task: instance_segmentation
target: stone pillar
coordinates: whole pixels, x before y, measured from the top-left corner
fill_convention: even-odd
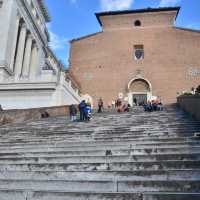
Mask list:
[[[22,75],[24,78],[28,78],[29,74],[31,60],[32,46],[32,38],[31,34],[28,34],[27,37],[25,50],[24,57],[23,67],[22,71]]]
[[[36,76],[38,61],[38,49],[36,43],[34,42],[32,46],[31,60],[30,65],[30,72],[29,77],[32,79],[34,79]]]
[[[14,71],[14,67],[15,63],[14,64],[15,60],[15,53],[17,50],[16,51],[17,46],[17,42],[19,29],[20,27],[19,23],[20,21],[20,17],[18,13],[16,20],[16,24],[14,30],[14,38],[12,47],[12,51],[10,67],[11,70]]]
[[[24,55],[25,44],[26,38],[26,34],[27,30],[26,29],[26,25],[24,24],[22,24],[21,27],[19,39],[18,44],[17,54],[16,58],[15,69],[15,77],[18,78],[20,77],[22,70],[23,61]]]

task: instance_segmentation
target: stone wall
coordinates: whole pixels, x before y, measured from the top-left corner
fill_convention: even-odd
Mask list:
[[[177,98],[178,105],[185,111],[189,113],[195,118],[198,120],[200,120],[200,96],[181,96]]]
[[[43,114],[44,116],[46,112],[47,114],[48,112],[49,117],[56,116],[69,115],[69,106],[61,106],[57,107],[46,107],[42,108],[26,109],[20,109],[0,111],[0,125],[3,125],[9,123],[19,123],[30,120],[34,120],[41,119]]]

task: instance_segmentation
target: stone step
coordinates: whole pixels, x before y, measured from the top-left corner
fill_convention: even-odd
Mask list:
[[[12,129],[14,128],[11,127],[10,129],[4,130],[0,127],[1,132],[0,136],[4,136],[6,134],[13,135],[16,133],[19,135],[23,135],[30,134],[34,136],[41,136],[39,135],[46,136],[51,135],[52,132],[53,136],[55,134],[62,136],[63,135],[67,136],[68,135],[76,134],[89,135],[93,133],[100,134],[108,134],[114,134],[112,135],[123,133],[133,133],[144,132],[148,131],[153,133],[158,131],[165,132],[178,132],[194,130],[198,130],[200,126],[199,124],[192,124],[188,125],[184,123],[182,124],[175,124],[177,125],[170,124],[173,122],[165,123],[166,124],[160,123],[152,123],[138,124],[138,122],[134,123],[132,120],[131,124],[127,124],[123,127],[119,126],[120,123],[117,124],[113,123],[108,124],[102,128],[97,125],[95,126],[82,127],[85,129],[79,130],[78,127],[78,123],[76,124],[77,128],[70,131],[66,128],[69,128],[70,124],[68,124],[65,126],[55,126],[51,129],[51,124],[46,124],[47,127],[45,127],[45,123],[43,126],[39,127],[35,126],[35,127],[26,126]]]
[[[108,142],[106,143],[111,142],[131,142],[146,141],[150,141],[154,142],[156,141],[165,142],[169,142],[173,140],[173,139],[180,142],[184,140],[184,138],[182,139],[176,138],[178,137],[159,136],[153,137],[154,136],[140,137],[136,137],[132,136],[131,138],[129,137],[118,137],[102,138],[92,137],[87,137],[81,136],[83,137],[78,137],[74,136],[73,138],[60,138],[56,140],[50,138],[50,139],[45,138],[40,140],[31,140],[29,137],[27,141],[23,141],[23,139],[14,140],[10,140],[6,142],[2,141],[1,140],[0,147],[2,147],[9,146],[14,144],[15,146],[32,145],[39,145],[57,143],[65,143],[66,145],[72,143],[77,143],[81,141],[83,144],[83,142],[88,143],[92,143],[103,142],[101,143]]]
[[[179,161],[177,160],[184,161],[191,161],[196,160],[200,161],[200,153],[190,153],[188,154],[158,154],[152,155],[154,154],[146,155],[131,155],[125,156],[127,155],[106,156],[65,156],[57,155],[56,157],[52,156],[54,157],[48,155],[44,157],[38,156],[40,157],[34,156],[26,156],[26,155],[22,157],[0,157],[0,164],[6,163],[7,164],[17,164],[40,163],[38,164],[47,163],[112,163],[119,162],[123,163],[133,161],[137,162],[146,161],[144,162],[152,161],[150,162],[157,161],[165,161],[169,160],[173,161],[174,160]]]
[[[104,192],[104,193],[85,192],[83,193],[79,192],[73,193],[75,192],[68,192],[48,191],[44,191],[38,190],[40,191],[32,190],[28,191],[20,190],[8,190],[3,189],[5,190],[0,190],[0,192],[1,200],[115,200],[143,200],[141,194],[133,193],[118,193],[120,192],[112,193],[108,193]]]
[[[0,158],[9,157],[16,157],[14,158],[23,157],[35,157],[35,156],[39,157],[52,156],[50,157],[63,156],[97,156],[114,155],[112,156],[121,155],[151,155],[162,154],[160,155],[167,154],[179,154],[200,153],[200,144],[199,146],[187,147],[189,146],[177,147],[178,146],[170,147],[151,147],[153,148],[144,147],[136,146],[138,147],[130,146],[132,147],[129,146],[121,148],[117,146],[113,147],[105,149],[97,148],[97,147],[85,149],[85,148],[80,149],[59,148],[29,149],[24,149],[26,150],[21,149],[1,150],[0,153]]]
[[[40,126],[36,125],[35,126],[31,126],[28,124],[25,126],[20,125],[19,127],[15,127],[11,126],[12,127],[6,128],[0,127],[1,132],[0,136],[4,136],[4,134],[9,133],[10,135],[14,135],[14,133],[20,133],[24,134],[33,133],[37,136],[42,135],[47,135],[56,133],[61,135],[63,134],[67,135],[76,134],[82,133],[80,134],[90,134],[94,132],[100,134],[106,134],[104,133],[114,134],[132,131],[135,132],[144,131],[148,130],[149,131],[155,131],[162,130],[166,131],[173,130],[186,130],[190,131],[190,129],[192,129],[196,130],[200,128],[200,126],[198,122],[194,123],[180,122],[173,122],[173,121],[161,123],[161,121],[158,122],[160,123],[151,122],[153,121],[149,122],[148,121],[142,124],[139,123],[136,117],[135,121],[132,119],[130,124],[126,124],[122,125],[122,123],[116,123],[114,122],[107,124],[104,123],[104,128],[100,127],[96,124],[97,125],[90,126],[91,123],[96,123],[94,122],[89,123],[87,127],[83,127],[83,129],[79,131],[80,125],[79,127],[80,123],[73,123],[74,127],[70,131],[67,129],[71,125],[64,122],[62,123],[67,125],[64,126],[60,125],[60,124],[56,126],[54,121],[53,124],[53,128],[51,123],[50,122],[44,123]]]
[[[182,130],[183,131],[177,130],[175,130],[167,128],[161,128],[157,130],[150,130],[147,128],[144,130],[138,130],[132,131],[128,130],[126,131],[122,131],[119,133],[115,133],[115,131],[113,130],[101,133],[94,131],[92,131],[88,133],[83,133],[79,132],[75,133],[71,132],[70,134],[63,131],[64,132],[58,131],[53,131],[47,134],[41,134],[40,130],[36,130],[34,133],[30,132],[19,132],[9,133],[8,137],[6,138],[5,139],[5,134],[1,136],[1,139],[5,141],[6,143],[6,139],[26,139],[28,134],[32,141],[33,140],[45,139],[49,138],[53,139],[62,138],[73,138],[74,136],[79,137],[83,137],[81,136],[88,137],[95,136],[100,138],[109,137],[122,137],[120,138],[127,137],[133,137],[131,136],[138,137],[156,136],[158,135],[162,136],[168,135],[172,136],[179,135],[185,135],[185,134],[189,136],[193,133],[198,131],[199,129],[200,128],[191,129],[193,128]]]
[[[159,200],[199,200],[200,198],[200,193],[169,193],[165,192],[153,193],[146,193],[142,194],[138,193],[98,193],[91,192],[85,193],[62,192],[54,191],[55,192],[47,191],[49,192],[43,191],[34,191],[12,190],[0,190],[0,192],[1,200],[56,200],[108,200]]]
[[[199,200],[200,198],[200,193],[165,193],[167,192],[159,193],[161,192],[157,193],[153,192],[155,193],[147,193],[143,194],[143,200]]]
[[[29,137],[28,136],[26,140],[23,136],[21,138],[7,139],[1,140],[0,146],[4,146],[9,145],[15,143],[15,145],[19,145],[28,144],[30,145],[35,144],[40,144],[45,142],[46,140],[46,143],[53,142],[51,141],[57,142],[68,141],[66,142],[89,141],[114,141],[129,141],[146,140],[144,141],[153,140],[160,140],[160,141],[168,139],[169,142],[170,140],[170,138],[176,138],[177,136],[177,134],[173,133],[174,134],[162,133],[164,134],[158,133],[156,134],[150,134],[134,136],[135,135],[126,136],[128,135],[116,136],[108,136],[100,137],[95,135],[87,136],[82,135],[82,136],[61,137],[51,137],[37,138],[37,139]],[[190,136],[193,136],[195,132],[194,130]],[[184,136],[184,134],[181,135]]]
[[[36,151],[59,150],[67,149],[70,150],[90,150],[101,149],[105,150],[125,148],[158,148],[163,147],[168,148],[175,147],[179,148],[187,146],[186,147],[188,148],[194,146],[198,146],[200,145],[200,141],[195,140],[191,142],[189,140],[188,143],[186,138],[185,141],[181,142],[175,142],[177,141],[171,142],[154,142],[148,141],[146,142],[140,141],[136,143],[134,142],[116,142],[94,143],[95,144],[82,142],[76,143],[70,143],[66,144],[60,143],[56,143],[40,145],[30,145],[16,146],[12,145],[4,147],[0,147],[0,151],[17,151],[15,152],[22,151],[28,152],[32,151]]]
[[[126,181],[124,180],[135,181],[156,180],[160,181],[169,180],[169,181],[176,180],[174,181],[182,180],[186,180],[190,181],[195,180],[199,180],[200,182],[200,170],[196,169],[191,169],[189,170],[157,170],[149,171],[145,170],[131,171],[0,171],[0,180],[21,180],[22,178],[25,180],[71,180],[69,181],[80,180],[86,181],[94,180],[119,181]]]
[[[16,131],[18,130],[10,131],[12,130],[6,131],[5,130],[3,134],[0,134],[0,138],[2,139],[6,139],[4,134],[6,134],[11,138],[23,137],[29,135],[33,138],[31,139],[38,138],[45,138],[52,137],[52,138],[57,136],[62,137],[67,137],[80,136],[84,135],[85,136],[89,136],[93,135],[105,137],[108,136],[113,136],[113,137],[117,136],[117,137],[125,135],[128,136],[138,136],[142,135],[143,136],[156,134],[160,133],[161,135],[163,134],[167,134],[174,133],[172,134],[180,133],[195,132],[199,130],[200,126],[190,125],[192,126],[183,126],[182,128],[172,127],[169,123],[169,125],[165,124],[165,127],[155,127],[155,125],[149,126],[151,125],[145,126],[135,126],[137,127],[132,126],[127,128],[123,128],[123,129],[119,127],[117,130],[115,126],[114,125],[112,129],[106,130],[95,130],[95,128],[87,131],[79,131],[81,130],[74,131],[70,131],[70,133],[67,129],[68,127],[60,129],[61,130],[52,130],[54,131],[48,130],[41,130],[43,129],[35,130],[30,128],[26,130],[22,131],[23,130]]]
[[[44,140],[49,140],[60,141],[63,139],[67,140],[80,139],[94,139],[98,140],[105,139],[138,139],[142,138],[146,139],[154,137],[159,137],[159,138],[163,137],[166,138],[166,136],[169,137],[176,137],[179,135],[185,136],[184,132],[185,134],[186,132],[188,136],[192,136],[196,131],[194,130],[193,132],[192,129],[190,133],[189,133],[186,131],[182,132],[184,133],[178,132],[166,132],[166,131],[162,133],[161,131],[151,132],[149,132],[149,131],[145,133],[137,131],[137,133],[131,132],[132,133],[125,132],[127,133],[113,134],[105,134],[93,133],[85,135],[81,134],[77,134],[65,135],[60,136],[59,132],[58,134],[54,133],[50,135],[43,136],[40,134],[37,136],[33,136],[30,134],[21,135],[17,135],[4,138],[6,137],[1,138],[1,144],[6,144],[11,142],[22,143],[30,142],[33,143],[41,142]]]
[[[158,135],[144,136],[146,137],[140,136],[131,136],[125,137],[127,136],[113,137],[114,136],[101,137],[91,136],[87,137],[83,136],[79,137],[74,136],[70,138],[66,137],[48,138],[42,138],[38,140],[32,139],[29,137],[26,139],[17,139],[1,140],[0,146],[13,145],[11,144],[20,145],[32,145],[43,144],[46,140],[46,145],[47,143],[56,142],[60,143],[58,142],[66,141],[67,143],[72,142],[70,143],[75,142],[73,143],[80,141],[85,142],[110,141],[129,141],[133,140],[134,141],[139,140],[137,141],[144,140],[146,141],[151,140],[158,139],[163,140],[161,139],[175,138],[173,134],[172,136],[168,135],[167,137],[163,135],[163,136],[160,134],[156,134]]]
[[[61,121],[61,123],[60,124],[56,124],[54,120],[53,122],[47,121],[41,123],[43,124],[38,123],[34,125],[30,125],[30,123],[25,124],[25,126],[21,124],[16,124],[9,127],[10,128],[3,126],[0,127],[1,133],[0,135],[4,135],[4,133],[14,133],[15,131],[20,132],[30,133],[33,132],[37,135],[38,134],[33,131],[38,131],[42,134],[49,134],[50,132],[55,133],[53,132],[69,134],[74,133],[90,133],[94,130],[99,133],[116,133],[125,132],[131,130],[133,131],[138,130],[145,130],[149,128],[150,132],[152,130],[159,130],[159,128],[174,129],[183,130],[192,128],[199,128],[200,126],[198,121],[193,122],[186,120],[188,121],[177,121],[175,117],[169,121],[165,121],[164,123],[160,123],[163,121],[159,118],[156,123],[154,118],[153,121],[146,120],[144,124],[140,121],[144,119],[139,119],[139,117],[134,119],[129,119],[125,121],[122,122],[124,123],[119,123],[119,122],[114,115],[115,120],[111,121],[110,123],[107,117],[109,116],[106,116],[108,124],[105,120],[103,123],[106,126],[98,126],[94,120],[89,123],[70,123],[66,121]],[[81,125],[84,129],[78,131]],[[65,127],[70,127],[70,131]],[[98,120],[99,123],[102,120]]]
[[[99,140],[104,138],[109,139],[114,139],[112,138],[119,139],[137,139],[142,138],[146,139],[151,138],[156,138],[159,136],[160,138],[173,137],[177,137],[182,136],[188,137],[193,136],[193,134],[198,131],[189,129],[191,130],[189,131],[186,130],[181,132],[179,131],[165,130],[167,131],[160,130],[154,131],[154,132],[146,130],[147,131],[126,132],[122,132],[118,134],[109,133],[107,134],[101,134],[93,132],[94,133],[88,134],[80,134],[82,133],[76,134],[72,133],[71,135],[68,135],[56,133],[52,132],[52,134],[46,135],[41,135],[38,131],[38,136],[36,135],[32,135],[32,133],[20,134],[13,136],[11,135],[7,137],[3,136],[0,138],[2,142],[3,143],[7,143],[13,141],[20,143],[21,142],[26,142],[30,140],[31,141],[36,142],[41,141],[45,139],[52,140],[59,140],[63,139],[70,140],[77,138],[95,138],[99,139]]]
[[[104,170],[107,171],[125,171],[146,170],[173,170],[196,169],[200,169],[200,161],[179,161],[173,160],[175,161],[167,161],[139,162],[127,162],[121,163],[123,162],[107,163],[45,163],[41,164],[37,163],[19,164],[0,164],[0,171],[100,171]]]
[[[42,180],[24,180],[0,180],[0,189],[8,189],[13,190],[17,189],[24,190],[33,190],[54,191],[77,192],[134,192],[138,193],[145,192],[190,192],[195,193],[200,191],[200,181],[185,181],[187,180],[181,181],[143,181],[102,181],[98,180],[98,181],[94,180],[90,181],[60,181],[50,180],[46,181]]]
[[[158,133],[160,132],[154,133],[149,132],[144,134],[132,135],[134,134],[130,135],[112,136],[113,135],[109,136],[109,135],[102,137],[104,136],[100,136],[96,135],[92,137],[92,138],[98,141],[105,140],[128,140],[135,139],[133,140],[138,139],[154,139],[154,138],[158,139],[175,138],[179,136],[177,135],[186,136],[184,135],[188,132],[181,132],[183,133],[179,132],[167,133]],[[193,136],[193,132],[194,133],[197,131],[192,131],[190,135],[189,133],[189,136]],[[90,138],[91,138],[91,137],[87,137]]]
[[[182,192],[186,193],[189,192],[194,193],[198,193],[200,190],[200,182],[198,181],[159,181],[155,180],[153,181],[119,181],[118,184],[118,191],[123,192],[166,192]]]
[[[93,146],[112,145],[122,145],[133,144],[131,145],[138,144],[136,145],[151,144],[165,145],[176,144],[185,144],[192,145],[196,143],[196,144],[200,144],[200,140],[198,138],[192,137],[180,137],[176,138],[176,137],[171,138],[165,137],[167,138],[156,138],[142,139],[122,140],[121,141],[115,140],[95,141],[96,140],[91,141],[85,140],[87,141],[78,141],[80,142],[74,141],[63,140],[61,141],[46,141],[46,143],[41,142],[35,143],[32,142],[28,143],[18,143],[12,142],[5,144],[0,143],[0,149],[3,149],[13,147],[11,148],[18,147],[44,147],[48,147],[51,145],[57,146],[60,145],[61,147],[68,146]]]

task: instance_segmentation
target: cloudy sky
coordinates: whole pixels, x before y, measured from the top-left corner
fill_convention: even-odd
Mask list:
[[[177,26],[195,29],[200,29],[200,0],[46,0],[47,6],[49,10],[50,14],[52,18],[52,22],[48,26],[51,38],[51,42],[50,45],[60,60],[62,60],[67,66],[68,64],[69,46],[68,41],[75,38],[96,32],[100,31],[101,29],[96,19],[94,14],[95,12],[108,11],[130,9],[138,9],[150,7],[156,8],[159,7],[177,6],[181,6],[181,10],[176,22],[176,26]]]

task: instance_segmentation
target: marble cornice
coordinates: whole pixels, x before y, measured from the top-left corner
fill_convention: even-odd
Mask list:
[[[31,21],[31,23],[36,32],[40,39],[40,40],[45,48],[47,47],[48,43],[44,36],[44,32],[43,34],[40,28],[35,20],[34,16],[33,16],[32,12],[31,12],[27,2],[24,0],[19,0],[22,4],[24,6],[22,6],[24,9],[26,13],[29,17],[29,18]]]
[[[17,82],[19,83],[13,82],[8,82],[6,83],[0,83],[0,91],[18,90],[56,90],[56,82]]]
[[[50,22],[51,21],[51,17],[50,16],[47,8],[45,4],[44,0],[37,0],[37,1],[39,5],[43,15],[46,21],[46,22]]]

